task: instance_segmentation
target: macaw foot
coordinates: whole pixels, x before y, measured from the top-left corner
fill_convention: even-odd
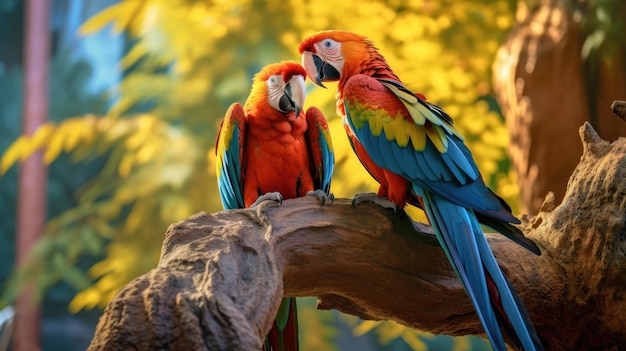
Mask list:
[[[258,205],[264,201],[277,201],[279,206],[282,205],[283,198],[281,194],[278,192],[269,192],[267,193],[262,195],[258,197],[256,201],[250,206],[253,207]]]
[[[318,189],[313,191],[309,191],[305,194],[308,196],[314,196],[318,198],[321,202],[323,206],[327,203],[332,204],[334,201],[335,196],[331,193],[327,193],[320,189]]]
[[[398,212],[399,208],[396,204],[386,199],[380,197],[374,193],[360,193],[355,195],[352,201],[352,206],[355,207],[361,203],[370,202],[378,205],[384,208],[392,209],[394,212]]]

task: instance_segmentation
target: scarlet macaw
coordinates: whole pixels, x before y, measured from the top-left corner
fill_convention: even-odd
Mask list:
[[[333,199],[329,192],[331,177],[334,165],[334,154],[327,123],[321,111],[314,106],[302,112],[305,96],[305,69],[297,63],[287,61],[266,66],[254,76],[251,92],[243,107],[238,103],[232,103],[222,122],[216,143],[218,188],[224,209],[231,209],[249,207],[263,199],[272,199],[280,201],[312,194],[318,196],[323,202]],[[296,305],[295,298],[284,298],[275,321],[264,345],[265,350],[298,350]]]
[[[479,221],[492,227],[536,254],[540,254],[539,248],[511,223],[520,224],[519,220],[511,214],[510,207],[486,186],[468,148],[452,120],[441,108],[425,101],[425,97],[406,88],[371,41],[361,35],[344,31],[323,31],[303,39],[299,48],[307,74],[315,83],[323,87],[323,82],[338,81],[337,109],[354,150],[364,166],[380,184],[378,195],[387,198],[401,209],[408,202],[419,206],[424,209],[443,249],[469,295],[494,349],[506,351],[504,340],[500,330],[500,323],[509,331],[514,342],[527,350],[543,350],[523,304],[500,269],[481,229]]]

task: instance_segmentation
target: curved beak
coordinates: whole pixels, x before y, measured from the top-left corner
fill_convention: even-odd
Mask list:
[[[302,64],[305,69],[307,74],[312,81],[316,84],[321,87],[326,88],[323,84],[321,79],[324,62],[319,56],[309,51],[304,51],[302,54]]]
[[[284,92],[284,96],[287,99],[281,99],[281,104],[289,104],[288,108],[294,110],[296,118],[298,117],[304,105],[305,99],[305,88],[304,77],[300,75],[294,75],[290,80],[285,86]]]

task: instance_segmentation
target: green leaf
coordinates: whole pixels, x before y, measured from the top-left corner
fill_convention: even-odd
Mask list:
[[[586,38],[583,44],[581,52],[583,58],[588,59],[593,52],[597,50],[601,47],[605,40],[606,34],[603,30],[597,30]]]

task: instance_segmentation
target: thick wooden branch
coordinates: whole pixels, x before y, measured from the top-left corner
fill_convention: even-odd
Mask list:
[[[256,208],[199,214],[171,226],[166,234],[158,267],[128,284],[108,305],[98,325],[89,350],[130,349],[258,350],[275,314],[283,292],[290,296],[319,296],[319,309],[335,309],[367,319],[394,320],[419,330],[456,335],[483,334],[482,328],[466,295],[429,227],[413,223],[403,215],[371,204],[363,204],[353,208],[349,199],[340,199],[331,205],[322,206],[315,197],[307,197],[283,202],[282,206],[266,201]],[[585,151],[578,167],[572,175],[564,202],[558,207],[548,198],[538,215],[524,218],[524,231],[541,246],[543,255],[535,256],[499,235],[488,235],[491,246],[503,269],[525,303],[541,339],[548,350],[587,350],[616,349],[626,342],[626,138],[610,144],[601,140],[589,125],[580,128]]]

